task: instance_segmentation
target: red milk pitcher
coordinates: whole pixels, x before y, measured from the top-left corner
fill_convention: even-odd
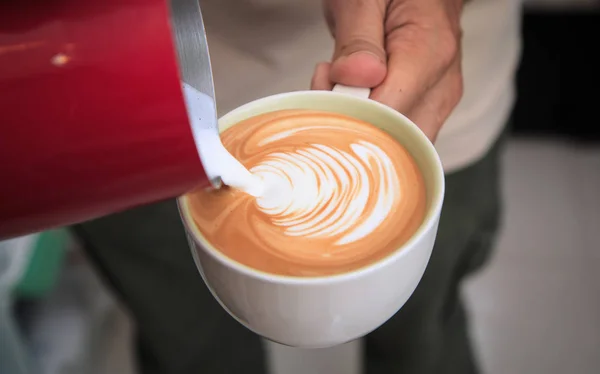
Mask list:
[[[22,0],[0,2],[0,239],[83,221],[135,206],[178,196],[195,187],[211,185],[199,157],[182,92],[182,82],[186,82],[208,96],[212,106],[206,115],[216,117],[210,63],[198,0],[112,0],[92,1],[70,0]]]

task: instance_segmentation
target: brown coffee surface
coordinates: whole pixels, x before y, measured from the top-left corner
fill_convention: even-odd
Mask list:
[[[283,110],[260,115],[241,122],[223,132],[222,141],[227,150],[253,173],[262,178],[267,186],[263,195],[257,198],[227,186],[215,191],[197,190],[185,196],[195,224],[207,241],[229,258],[257,270],[272,274],[303,277],[323,276],[348,272],[366,266],[383,258],[400,248],[415,232],[424,220],[426,201],[426,192],[422,175],[410,154],[391,135],[368,123],[335,113],[304,110]]]

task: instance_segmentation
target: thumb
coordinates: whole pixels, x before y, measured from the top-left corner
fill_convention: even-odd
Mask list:
[[[335,50],[330,73],[330,80],[335,83],[340,83],[346,85],[372,88],[381,84],[387,73],[386,60],[386,53],[384,47],[384,23],[387,1],[383,0],[330,0],[329,16],[333,24],[333,32],[335,39]]]

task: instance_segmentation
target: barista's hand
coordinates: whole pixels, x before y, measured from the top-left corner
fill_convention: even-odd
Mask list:
[[[373,88],[371,98],[387,105],[408,116],[434,141],[442,125],[457,104],[462,94],[462,81],[460,53],[460,16],[463,0],[324,0],[328,23],[335,38],[335,49],[332,62],[318,64],[312,82],[312,89],[329,90],[336,83],[347,85]]]

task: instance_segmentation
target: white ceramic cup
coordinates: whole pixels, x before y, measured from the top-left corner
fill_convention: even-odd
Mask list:
[[[434,147],[417,126],[404,116],[388,107],[369,99],[369,90],[337,86],[333,91],[300,91],[274,95],[251,102],[228,113],[219,120],[220,132],[256,115],[284,109],[307,109],[329,111],[354,117],[372,124],[388,132],[410,152],[422,172],[426,186],[427,206],[424,221],[410,240],[385,258],[357,270],[331,276],[305,278],[274,275],[253,269],[231,259],[215,249],[203,236],[192,222],[185,195],[179,199],[179,206],[197,267],[211,292],[227,312],[247,328],[272,341],[289,346],[308,348],[323,348],[351,341],[367,334],[382,325],[402,307],[414,291],[424,272],[434,244],[444,195],[444,175],[440,160]]]

